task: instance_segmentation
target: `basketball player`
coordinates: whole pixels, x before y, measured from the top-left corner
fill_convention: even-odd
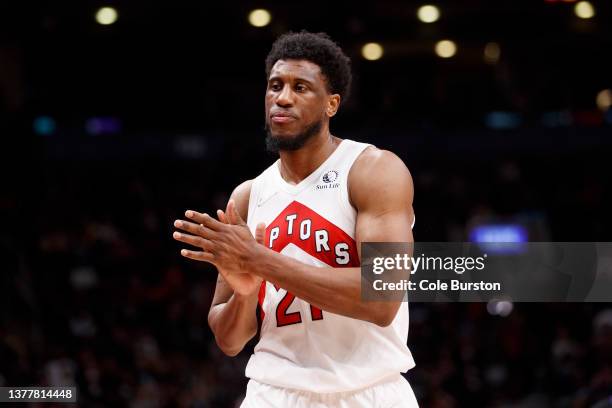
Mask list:
[[[260,324],[260,338],[245,372],[250,379],[242,407],[416,407],[417,403],[409,383],[399,374],[415,366],[407,345],[408,305],[401,302],[367,302],[360,300],[360,242],[412,242],[413,208],[413,185],[409,171],[396,155],[369,145],[335,137],[330,133],[329,124],[349,90],[351,78],[349,60],[338,46],[325,35],[302,32],[285,34],[275,42],[266,60],[268,81],[265,99],[267,146],[281,157],[259,176],[240,185],[233,192],[225,211],[217,211],[218,219],[190,210],[185,213],[188,220],[177,220],[174,225],[183,231],[174,233],[174,239],[198,247],[198,251],[182,249],[181,254],[187,258],[212,263],[220,271],[208,320],[218,345],[227,355],[234,356],[256,335]]]

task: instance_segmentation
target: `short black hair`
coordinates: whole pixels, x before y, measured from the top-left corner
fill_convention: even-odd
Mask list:
[[[350,59],[334,41],[325,33],[313,33],[306,31],[300,32],[289,32],[282,35],[273,43],[271,50],[266,58],[266,74],[268,78],[272,68],[277,61],[281,59],[307,60],[319,66],[326,80],[328,91],[333,94],[338,93],[343,101],[349,96],[352,79]]]

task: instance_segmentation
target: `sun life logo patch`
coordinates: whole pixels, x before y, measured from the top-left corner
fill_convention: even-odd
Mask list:
[[[330,170],[332,171],[329,171],[322,176],[322,181],[325,183],[330,183],[335,181],[338,177],[338,172],[334,170]]]

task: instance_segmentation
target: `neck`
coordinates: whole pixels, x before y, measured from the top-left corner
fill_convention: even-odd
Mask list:
[[[293,184],[297,184],[307,177],[323,163],[335,150],[342,140],[334,136],[329,131],[329,129],[326,125],[319,134],[312,138],[301,148],[295,151],[280,151],[280,172],[283,179],[287,182]]]

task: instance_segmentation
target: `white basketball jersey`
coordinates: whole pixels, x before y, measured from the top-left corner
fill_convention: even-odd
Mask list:
[[[258,311],[261,323],[260,339],[246,369],[246,376],[259,382],[275,386],[321,393],[344,392],[364,388],[397,376],[416,365],[407,346],[408,324],[408,304],[403,302],[391,325],[385,327],[321,310],[269,282],[263,282],[260,290]],[[254,180],[251,189],[248,214],[248,224],[253,234],[257,223],[266,223],[266,244],[274,250],[308,264],[323,267],[356,267],[360,266],[355,238],[356,211],[349,202],[347,183],[349,171],[356,159],[369,145],[344,139],[321,166],[297,185],[288,184],[281,178],[278,160]]]

